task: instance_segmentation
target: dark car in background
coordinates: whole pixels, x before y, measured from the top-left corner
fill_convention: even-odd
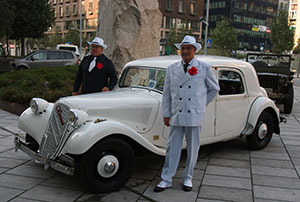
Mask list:
[[[12,70],[11,64],[13,60],[14,59],[8,58],[7,59],[7,54],[6,56],[5,51],[1,43],[0,45],[0,73],[7,72]]]
[[[78,59],[74,52],[66,50],[39,50],[29,54],[23,58],[21,59],[16,59],[14,63],[12,64],[14,69],[19,70],[35,68],[44,67],[63,67],[65,66],[78,64]]]
[[[294,84],[293,78],[295,71],[291,69],[291,62],[292,58],[291,55],[277,54],[253,53],[247,53],[246,61],[252,64],[256,70],[259,80],[260,85],[265,88],[268,94],[269,98],[275,101],[276,104],[283,104],[283,113],[289,114],[292,110],[294,97],[293,82]]]

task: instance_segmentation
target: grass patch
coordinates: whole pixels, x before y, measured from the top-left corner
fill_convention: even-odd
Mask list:
[[[78,66],[74,65],[75,66],[59,67],[44,67],[35,69],[31,69],[20,71],[16,71],[8,72],[0,74],[0,99],[5,101],[18,103],[19,104],[28,106],[31,99],[37,97],[42,98],[50,102],[54,102],[60,98],[71,95],[73,88],[74,81],[78,70]]]

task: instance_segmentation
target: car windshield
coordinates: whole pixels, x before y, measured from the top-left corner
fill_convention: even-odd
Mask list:
[[[139,87],[153,89],[160,91],[163,91],[165,75],[166,75],[166,71],[163,69],[147,67],[127,67],[122,74],[120,81],[119,87]]]

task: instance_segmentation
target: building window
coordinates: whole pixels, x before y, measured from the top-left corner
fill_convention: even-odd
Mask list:
[[[63,6],[60,6],[59,9],[59,17],[63,17]]]
[[[166,27],[167,29],[171,29],[176,27],[176,19],[171,17],[166,17]]]
[[[55,19],[57,16],[56,7],[54,6],[53,8],[54,14]]]
[[[93,0],[90,0],[89,3],[88,13],[91,15],[93,14]]]
[[[82,1],[81,9],[82,11],[81,10],[83,16],[85,13],[85,1]]]
[[[70,16],[70,12],[69,5],[66,5],[66,15],[67,17]]]
[[[59,3],[63,3],[63,0],[59,0]]]
[[[178,29],[180,29],[185,30],[186,28],[186,21],[183,19],[178,19],[177,24]]]
[[[166,3],[166,10],[169,11],[173,11],[172,2],[172,0],[167,0]]]
[[[56,0],[53,0],[53,1],[54,6],[57,2]]]
[[[77,5],[78,4],[73,4],[73,14],[74,16],[77,15],[78,10]]]
[[[191,0],[190,7],[190,14],[195,15],[196,13],[196,1],[195,0]]]
[[[184,0],[179,0],[178,5],[178,12],[180,13],[184,13]]]

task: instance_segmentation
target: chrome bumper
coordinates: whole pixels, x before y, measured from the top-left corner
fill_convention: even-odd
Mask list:
[[[68,175],[74,175],[74,167],[70,167],[55,161],[49,158],[42,157],[42,156],[28,148],[26,143],[22,142],[20,138],[17,136],[16,136],[14,141],[15,145],[15,151],[17,152],[19,148],[21,150],[28,155],[36,160],[37,160],[42,164],[44,164],[44,169],[46,170],[50,167],[60,172],[64,173]]]

